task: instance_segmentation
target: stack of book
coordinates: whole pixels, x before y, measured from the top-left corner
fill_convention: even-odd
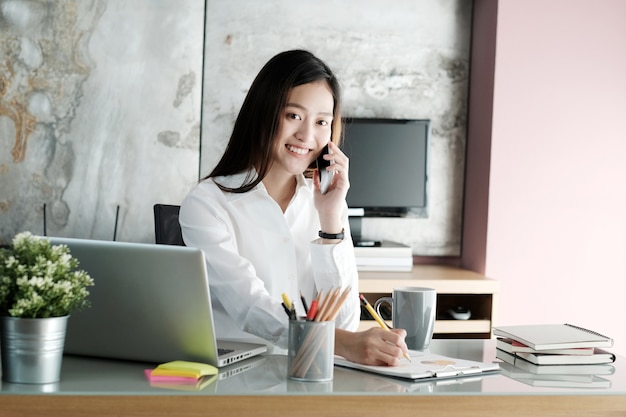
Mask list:
[[[529,325],[498,327],[493,329],[493,333],[498,338],[496,342],[496,357],[504,362],[503,372],[513,378],[530,385],[539,386],[566,387],[593,386],[600,387],[611,383],[598,375],[611,375],[615,369],[609,364],[615,361],[615,355],[603,349],[613,346],[613,339],[590,330],[568,324]]]
[[[355,253],[357,268],[360,271],[411,271],[413,266],[413,261],[412,248],[406,245],[390,241],[383,241],[379,242],[363,242],[355,244]]]

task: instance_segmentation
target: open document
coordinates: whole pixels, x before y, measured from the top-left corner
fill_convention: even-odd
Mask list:
[[[334,361],[335,365],[393,377],[413,380],[443,378],[458,378],[466,376],[477,376],[488,373],[496,372],[500,370],[499,363],[494,363],[480,362],[449,357],[428,352],[414,351],[409,351],[410,361],[406,360],[402,360],[398,366],[377,366],[365,365],[352,362],[340,356],[335,356]]]

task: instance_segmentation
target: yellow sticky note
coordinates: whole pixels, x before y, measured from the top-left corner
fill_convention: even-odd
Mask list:
[[[177,360],[161,364],[152,371],[153,375],[170,376],[189,376],[197,378],[208,375],[214,375],[218,373],[218,369],[211,365],[203,363],[184,361]]]

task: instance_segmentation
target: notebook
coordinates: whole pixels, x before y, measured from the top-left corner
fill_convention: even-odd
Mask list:
[[[596,348],[590,347],[571,348],[555,349],[546,349],[538,351],[527,346],[518,341],[508,338],[498,338],[496,342],[496,348],[503,350],[510,353],[543,353],[557,355],[582,355],[586,356],[594,354]]]
[[[615,373],[615,369],[613,365],[607,364],[564,365],[536,365],[514,354],[496,348],[496,357],[504,362],[514,366],[522,372],[535,375],[611,375]]]
[[[379,366],[365,365],[353,362],[339,356],[335,356],[334,361],[335,365],[398,378],[414,380],[421,380],[451,378],[460,378],[469,376],[475,377],[499,371],[499,363],[494,363],[480,362],[449,357],[425,351],[416,351],[410,350],[409,355],[412,361],[404,360],[397,366]]]
[[[65,347],[65,353],[89,356],[162,363],[174,360],[186,360],[206,363],[220,367],[263,353],[267,350],[266,345],[216,340],[214,329],[209,288],[203,251],[192,247],[62,238],[49,238],[52,244],[65,244],[80,263],[79,268],[87,271],[95,281],[95,285],[89,288],[91,307],[72,313],[68,323]]]
[[[576,365],[603,364],[615,362],[615,355],[599,348],[594,348],[594,353],[591,355],[578,355],[556,354],[529,352],[517,352],[512,354],[536,365]]]
[[[569,324],[541,324],[537,325],[526,325],[494,327],[492,333],[496,336],[504,337],[516,340],[535,350],[560,349],[582,347],[611,347],[613,344],[613,340],[596,332],[580,327]]]

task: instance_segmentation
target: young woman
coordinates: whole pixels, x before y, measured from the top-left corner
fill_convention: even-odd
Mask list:
[[[335,353],[355,362],[394,365],[401,361],[406,348],[404,330],[386,331],[378,328],[356,333],[360,316],[357,270],[350,236],[345,198],[349,187],[348,159],[338,146],[341,136],[340,89],[338,81],[326,64],[308,51],[292,50],[275,55],[262,69],[251,86],[240,111],[224,155],[211,173],[191,190],[181,205],[180,222],[185,244],[202,249],[206,256],[217,336],[221,338],[269,342],[275,352],[287,347],[288,318],[281,304],[283,292],[290,297],[301,316],[304,312],[299,300],[301,293],[310,303],[319,292],[326,293],[336,288],[352,289],[336,318]],[[329,190],[322,195],[318,177],[312,169],[316,158],[328,143],[330,152],[325,158],[334,174]]]

